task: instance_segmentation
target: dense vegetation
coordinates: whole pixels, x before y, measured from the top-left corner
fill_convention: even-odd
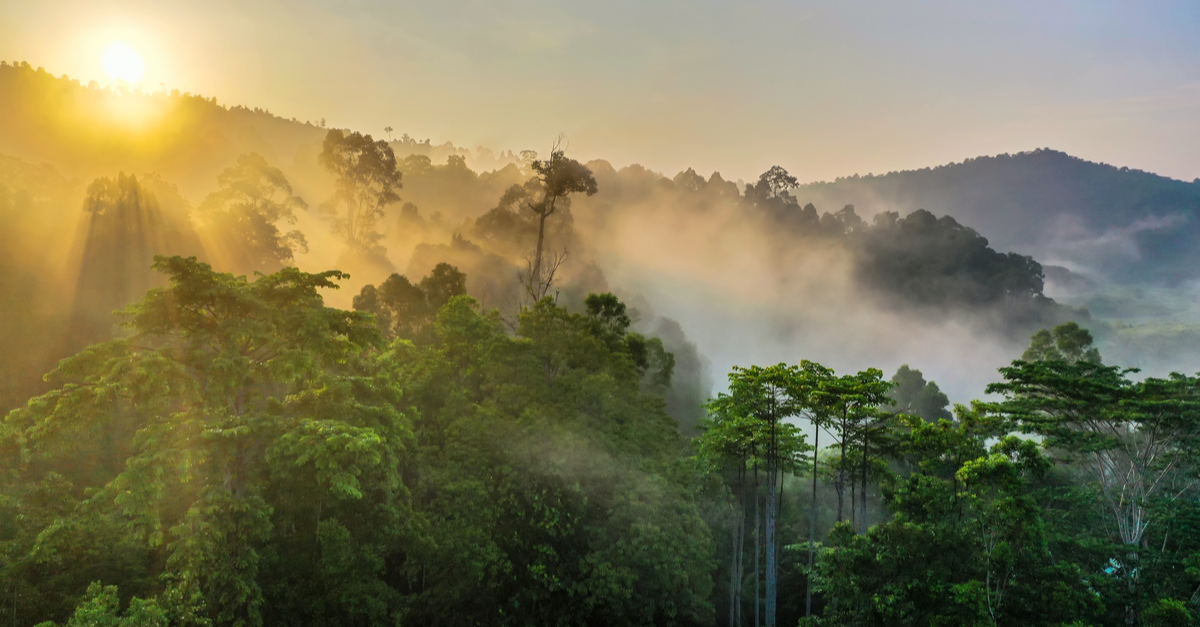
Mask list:
[[[814,362],[734,370],[693,444],[681,437],[662,400],[674,362],[661,343],[632,332],[625,306],[611,294],[592,294],[576,314],[545,298],[519,311],[516,329],[462,293],[463,277],[447,266],[410,290],[425,297],[410,326],[381,325],[373,315],[325,307],[317,290],[335,287],[342,274],[284,270],[252,280],[216,272],[194,258],[158,257],[154,266],[170,280],[125,311],[127,333],[66,359],[49,375],[56,388],[8,415],[0,442],[0,541],[4,600],[14,623],[255,625],[262,624],[714,624],[794,624],[808,612],[830,625],[1187,625],[1200,579],[1195,485],[1200,439],[1200,380],[1182,375],[1132,382],[1126,369],[1101,364],[1086,331],[1070,324],[1040,334],[991,389],[1006,400],[962,406],[947,420],[944,395],[908,367],[887,382],[877,369],[840,376]],[[811,436],[795,427],[798,418],[821,427]]]
[[[115,98],[179,106],[168,142],[107,125],[75,144],[47,140],[75,122],[4,101],[45,124],[6,141],[35,145],[64,169],[0,156],[0,312],[11,332],[1,335],[0,410],[0,623],[145,626],[370,625],[1191,625],[1200,610],[1200,379],[1180,374],[1155,379],[1103,362],[1088,330],[1064,319],[1086,317],[1043,296],[1043,268],[1030,257],[997,251],[978,232],[945,215],[881,211],[864,221],[852,206],[821,214],[788,172],[776,166],[747,186],[686,170],[670,179],[640,167],[578,162],[559,150],[503,155],[479,173],[451,146],[435,165],[430,144],[302,124],[192,96],[115,94],[6,64],[0,75],[91,115]],[[797,250],[844,261],[856,299],[923,318],[970,317],[986,332],[1032,338],[1027,351],[1000,372],[989,401],[957,406],[917,369],[904,365],[890,379],[875,367],[842,374],[813,361],[737,367],[715,397],[704,360],[679,325],[609,283],[601,263],[627,222],[652,214],[756,234],[772,270],[787,278]],[[255,131],[198,144],[184,193],[163,175],[89,170],[112,141],[114,163],[181,168],[160,153],[223,127],[232,114]],[[301,271],[316,253],[355,273]],[[280,160],[271,143],[289,143],[297,159]]]

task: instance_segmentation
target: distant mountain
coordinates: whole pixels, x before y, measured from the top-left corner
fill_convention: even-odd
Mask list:
[[[976,158],[942,166],[875,176],[854,176],[802,186],[795,193],[801,203],[812,202],[821,210],[833,211],[852,203],[861,215],[869,216],[885,211],[908,212],[923,208],[937,215],[949,215],[985,235],[993,248],[1031,255],[1043,263],[1067,267],[1075,272],[1124,283],[1152,282],[1170,284],[1200,276],[1200,178],[1190,183],[1132,169],[1091,162],[1053,150],[1041,149],[1035,151]]]

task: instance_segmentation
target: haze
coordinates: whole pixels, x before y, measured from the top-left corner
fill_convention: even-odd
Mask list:
[[[618,166],[636,162],[669,174],[687,167],[750,181],[772,164],[781,164],[804,181],[928,166],[969,157],[1050,146],[1087,159],[1134,167],[1189,181],[1200,174],[1200,10],[1195,2],[737,2],[502,2],[347,2],[5,1],[0,4],[0,58],[30,60],[56,74],[107,83],[101,56],[112,40],[125,41],[146,60],[142,89],[179,89],[299,118],[379,134],[386,125],[419,138],[500,149],[542,148],[548,137],[565,132],[575,158],[604,157]]]

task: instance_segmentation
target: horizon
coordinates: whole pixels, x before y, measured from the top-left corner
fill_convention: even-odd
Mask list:
[[[848,179],[886,176],[961,165],[980,159],[990,159],[1034,154],[1044,151],[1059,154],[1088,163],[1133,172],[1148,174],[1183,183],[1200,183],[1200,176],[1188,180],[1137,167],[1093,159],[1050,146],[1043,146],[1010,152],[988,153],[961,157],[946,162],[874,172],[857,172],[837,175],[828,178],[808,180],[800,179],[800,186],[834,183]],[[141,96],[196,97],[208,100],[216,97],[195,93],[161,87],[157,90],[143,89],[127,81],[117,79],[106,83],[92,79],[93,85],[84,83],[82,79],[65,74],[57,74],[27,60],[4,60],[0,61],[12,67],[20,67],[23,62],[35,71],[42,71],[58,80],[64,78],[78,83],[81,88],[119,93],[124,89]],[[302,120],[272,111],[267,107],[258,107],[250,103],[231,103],[218,100],[216,105],[226,110],[232,110],[238,107],[288,123],[312,126],[323,130],[337,128],[328,124],[324,127],[319,126],[312,120]],[[507,151],[515,153],[525,148],[513,146],[492,146],[480,145],[472,149],[465,143],[456,143],[454,139],[435,140],[431,137],[422,140],[409,136],[416,141],[427,141],[434,146],[449,144],[459,150],[466,150],[474,154],[482,148],[497,154]],[[601,154],[583,159],[587,161],[597,160],[607,162],[617,169],[639,165],[650,171],[669,178],[674,172],[654,168],[638,161],[616,164]],[[388,139],[389,143],[401,141],[397,137],[350,127],[339,127],[347,131],[360,132],[378,139]],[[756,177],[727,176],[718,169],[707,172],[696,170],[700,174],[719,173],[728,180],[747,182]],[[681,172],[693,166],[684,166]]]
[[[368,2],[347,9],[323,1],[297,6],[286,2],[216,3],[200,9],[181,3],[116,2],[100,6],[67,0],[32,4],[0,3],[0,59],[23,59],[83,82],[113,83],[103,66],[105,51],[120,42],[146,62],[136,86],[201,94],[236,103],[382,136],[384,127],[473,150],[479,145],[498,150],[541,149],[562,132],[578,158],[638,164],[666,174],[692,168],[749,181],[772,165],[781,164],[803,181],[828,181],[845,175],[904,171],[1047,146],[1090,161],[1128,167],[1186,181],[1200,177],[1200,47],[1185,25],[1200,23],[1200,8],[1180,3],[1158,2],[1155,10],[1116,3],[1096,6],[1065,2],[979,7],[894,7],[863,2],[802,8],[758,3],[691,12],[628,6],[558,6],[535,0],[502,10],[481,10],[462,23],[452,7],[391,6]]]

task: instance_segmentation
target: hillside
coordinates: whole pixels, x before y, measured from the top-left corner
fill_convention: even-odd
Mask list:
[[[812,203],[819,212],[834,212],[850,203],[867,219],[888,210],[905,215],[919,209],[950,216],[984,235],[995,249],[1030,255],[1044,264],[1061,266],[1095,278],[1127,284],[1148,281],[1170,285],[1196,276],[1200,267],[1200,246],[1191,245],[1200,235],[1200,179],[1188,183],[1137,170],[1090,162],[1048,148],[1028,152],[979,157],[935,167],[877,175],[853,176],[803,185],[793,193],[802,205]],[[289,119],[258,108],[222,105],[214,99],[175,91],[148,93],[91,87],[22,63],[0,65],[0,153],[35,163],[53,163],[65,177],[87,180],[120,172],[155,172],[178,187],[183,196],[196,203],[211,190],[217,174],[246,152],[257,152],[283,170],[305,198],[322,200],[330,191],[328,177],[317,167],[316,156],[325,133],[324,122]],[[482,173],[520,162],[511,151],[497,154],[482,146],[473,150],[408,137],[400,129],[389,143],[399,158],[425,155],[434,166],[455,155],[466,168]],[[491,201],[473,200],[470,210],[447,208],[456,219],[476,214]]]
[[[126,172],[154,172],[175,184],[188,199],[198,200],[211,191],[217,175],[244,153],[258,152],[298,181],[300,190],[314,196],[326,193],[324,177],[316,167],[316,156],[326,132],[324,120],[306,121],[286,118],[256,107],[219,104],[216,99],[176,91],[147,93],[130,89],[104,89],[95,84],[85,85],[64,75],[59,77],[26,63],[0,62],[0,154],[17,157],[30,162],[54,164],[64,176],[86,180]],[[447,143],[440,145],[402,135],[390,143],[398,156],[425,155],[435,163],[443,163],[449,155],[460,155],[475,169],[495,169],[517,160],[511,152],[496,155],[485,149],[472,152]]]
[[[1200,275],[1200,246],[1194,245],[1200,235],[1200,179],[1188,183],[1137,170],[1087,161],[1048,148],[1034,151],[976,158],[941,166],[874,176],[854,176],[804,185],[795,192],[801,202],[811,202],[820,208],[838,208],[850,203],[867,215],[889,210],[905,213],[922,208],[936,214],[947,214],[983,233],[995,248],[1031,255],[1043,263],[1065,266],[1073,270],[1124,283],[1152,281],[1171,284]]]
[[[665,338],[680,355],[679,383],[693,385],[701,397],[707,386],[705,356],[719,369],[775,353],[781,360],[794,353],[818,354],[838,367],[854,367],[869,354],[893,368],[915,349],[952,394],[973,394],[997,367],[1019,354],[1019,345],[1035,329],[1071,319],[1090,325],[1125,360],[1154,370],[1195,346],[1190,316],[1172,314],[1145,320],[1150,312],[1187,295],[1116,291],[1111,278],[1131,282],[1154,276],[1169,284],[1191,275],[1189,245],[1200,185],[1122,170],[1048,151],[984,158],[917,171],[775,189],[765,179],[741,189],[715,172],[704,177],[690,169],[669,178],[636,164],[619,168],[599,159],[589,162],[600,192],[583,197],[551,220],[554,249],[571,257],[562,274],[563,302],[578,305],[589,291],[613,291],[638,306],[639,330]],[[147,233],[127,241],[154,248],[155,242],[179,242],[169,250],[146,250],[140,271],[147,274],[150,252],[197,254],[220,269],[248,275],[277,268],[231,263],[221,253],[236,232],[213,221],[203,201],[220,186],[219,176],[250,152],[279,170],[305,208],[296,212],[294,226],[277,225],[287,233],[295,229],[308,245],[296,248],[290,262],[309,272],[338,268],[353,277],[329,301],[347,308],[365,284],[382,284],[394,271],[418,281],[444,261],[467,273],[467,291],[489,306],[510,306],[537,229],[517,206],[505,205],[506,190],[531,178],[530,154],[500,153],[414,139],[400,131],[388,142],[402,176],[400,198],[378,223],[381,249],[373,260],[350,256],[319,207],[333,192],[333,178],[316,160],[329,128],[187,93],[150,94],[82,85],[28,64],[0,65],[0,213],[14,215],[7,240],[49,250],[53,264],[12,248],[0,261],[25,287],[2,305],[28,332],[4,347],[23,351],[2,393],[11,401],[41,387],[40,377],[57,358],[91,339],[99,339],[115,321],[109,313],[120,305],[104,298],[83,298],[89,285],[124,302],[135,297],[146,276],[105,289],[105,270],[81,272],[94,219],[84,222],[85,189],[102,177],[118,185],[118,172],[134,175],[156,203],[138,211],[176,225],[147,239]],[[947,330],[990,347],[964,369],[943,341]],[[97,242],[95,250],[128,250],[124,240]],[[21,349],[31,338],[60,338]],[[731,331],[746,334],[737,342],[728,342]]]

